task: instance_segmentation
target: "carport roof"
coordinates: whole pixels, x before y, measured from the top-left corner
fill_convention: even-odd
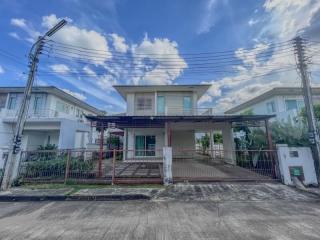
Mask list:
[[[227,122],[232,123],[251,122],[267,120],[271,118],[275,117],[275,115],[203,115],[199,116],[86,116],[86,118],[92,122],[94,122],[98,125],[103,124],[103,126],[108,126],[108,124],[114,123],[117,128],[136,127],[164,127],[166,122]]]

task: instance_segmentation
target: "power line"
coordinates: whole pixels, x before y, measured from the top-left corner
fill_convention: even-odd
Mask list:
[[[250,48],[240,48],[232,50],[221,51],[211,52],[191,53],[180,53],[178,54],[182,56],[187,55],[203,55],[208,54],[229,53],[234,52],[240,49],[243,50],[251,50],[264,48],[266,46],[277,46],[286,45],[290,44],[292,40],[287,40],[289,41],[285,41],[276,43],[267,44],[263,46]],[[54,40],[49,40],[46,42],[48,46],[48,42],[52,42],[55,44],[71,47],[76,49],[80,49],[88,51],[100,52],[104,52],[109,53],[113,51],[106,51],[99,49],[86,48],[84,47],[58,42]],[[150,54],[142,53],[134,53],[137,55],[144,55],[142,56],[149,55],[159,55],[158,53],[148,53]],[[167,56],[171,55],[175,55],[177,54],[168,53],[164,53],[160,55],[168,55]],[[116,53],[118,52],[113,52]]]

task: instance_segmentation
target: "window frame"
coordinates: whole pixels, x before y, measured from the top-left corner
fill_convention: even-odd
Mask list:
[[[270,113],[275,113],[276,112],[276,108],[275,103],[274,101],[270,101],[266,103],[267,111],[270,115]],[[271,106],[271,110],[270,107],[269,106]]]
[[[297,110],[298,110],[298,108],[297,99],[285,99],[285,103],[286,111]],[[289,109],[288,106],[288,102],[292,101],[291,102],[295,101],[295,108],[293,108]]]
[[[136,134],[134,138],[134,146],[135,152],[134,156],[137,157],[155,157],[156,155],[156,135],[148,135]],[[143,149],[139,148],[137,148],[137,138],[138,138],[142,136],[144,144],[143,142],[144,147]],[[150,143],[148,145],[147,140],[149,138],[153,138],[154,142],[154,146],[150,148],[148,148],[148,146]],[[149,151],[146,151],[147,150]]]
[[[165,96],[163,95],[158,95],[157,98],[157,114],[164,115],[166,111],[165,109],[166,103]],[[159,105],[160,107],[159,103],[162,101],[159,101],[159,98],[163,99],[163,106],[160,106],[164,109],[160,109],[163,111],[159,111]]]
[[[17,102],[17,98],[18,98],[17,94],[10,94],[9,97],[8,102],[7,109],[12,110],[16,109]],[[14,101],[11,100],[14,99]],[[14,104],[11,103],[15,102],[14,103]]]

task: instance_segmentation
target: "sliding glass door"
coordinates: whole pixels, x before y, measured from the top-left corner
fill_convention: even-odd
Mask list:
[[[155,136],[148,136],[140,135],[136,135],[135,138],[135,156],[155,156],[155,150],[156,140]]]

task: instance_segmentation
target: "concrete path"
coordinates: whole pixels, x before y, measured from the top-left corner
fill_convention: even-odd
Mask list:
[[[244,168],[223,163],[214,163],[209,159],[198,159],[184,159],[174,160],[172,166],[173,173],[173,178],[206,178],[227,179],[269,179],[271,178],[256,173]]]
[[[16,240],[23,239],[140,239],[179,239],[183,240],[194,239],[224,239],[228,240],[273,239],[319,239],[320,233],[320,207],[319,198],[314,195],[305,193],[282,185],[262,184],[244,184],[184,185],[180,184],[166,190],[160,191],[153,201],[95,202],[34,202],[0,203],[0,240],[12,239]],[[220,197],[217,199],[212,197],[216,195]]]

